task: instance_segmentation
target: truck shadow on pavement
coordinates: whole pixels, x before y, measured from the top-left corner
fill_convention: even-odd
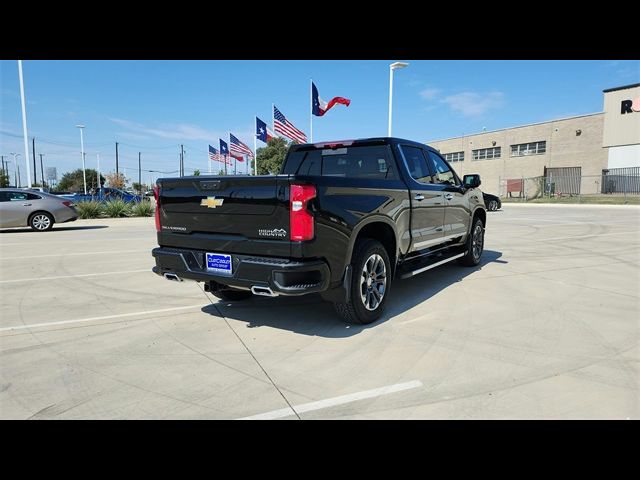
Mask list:
[[[317,293],[301,297],[285,297],[267,298],[255,297],[247,301],[239,302],[228,302],[220,301],[202,308],[203,312],[219,318],[226,318],[233,327],[238,322],[246,322],[246,328],[259,328],[266,327],[286,330],[303,335],[336,338],[352,337],[369,328],[373,328],[433,297],[446,288],[462,280],[469,275],[480,270],[489,263],[509,263],[500,259],[503,253],[485,249],[480,265],[474,268],[462,267],[453,262],[404,280],[396,279],[392,285],[390,298],[380,319],[370,325],[351,325],[344,322],[338,317],[331,303],[325,302]]]
[[[99,229],[109,228],[109,225],[80,226],[58,226],[60,227],[54,225],[52,229],[45,232],[36,232],[38,233],[53,233],[59,231],[86,230]],[[26,227],[28,228],[16,228],[10,229],[0,230],[0,234],[17,233],[31,232],[35,232],[33,229]]]

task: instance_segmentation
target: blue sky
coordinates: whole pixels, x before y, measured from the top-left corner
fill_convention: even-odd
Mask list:
[[[253,148],[254,114],[271,124],[272,101],[297,127],[309,134],[309,78],[313,78],[324,101],[340,95],[352,100],[350,107],[336,106],[323,117],[314,117],[314,141],[387,135],[389,64],[395,59],[373,61],[23,61],[29,137],[36,136],[36,153],[45,153],[45,166],[56,166],[59,174],[81,166],[79,134],[75,124],[85,124],[85,146],[88,167],[95,167],[97,151],[103,171],[115,170],[115,141],[120,142],[120,165],[128,168],[127,175],[137,181],[137,151],[142,151],[142,169],[164,171],[178,170],[179,144],[185,144],[185,164],[188,175],[196,168],[207,172],[207,144],[217,146],[218,136],[227,139],[229,131]],[[393,136],[425,141],[513,126],[603,110],[602,89],[640,82],[640,61],[419,61],[396,59],[410,62],[409,67],[395,72]],[[0,155],[18,152],[22,176],[25,180],[17,61],[1,60],[0,65]],[[142,181],[150,181],[152,174],[145,173]]]

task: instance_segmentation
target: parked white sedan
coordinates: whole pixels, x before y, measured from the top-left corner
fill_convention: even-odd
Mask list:
[[[76,220],[78,216],[74,203],[67,199],[41,192],[10,188],[0,188],[0,228],[19,227],[29,226],[36,231],[43,231],[50,230],[55,223],[62,223]]]

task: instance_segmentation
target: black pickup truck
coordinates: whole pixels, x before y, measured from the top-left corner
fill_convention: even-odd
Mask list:
[[[389,296],[392,280],[397,277],[406,278],[454,260],[466,266],[476,266],[480,261],[483,250],[486,211],[478,175],[465,175],[463,181],[436,150],[423,144],[397,138],[386,137],[290,146],[280,174],[268,176],[205,176],[159,179],[155,188],[157,237],[159,246],[152,251],[156,263],[153,272],[173,281],[192,280],[204,283],[205,290],[224,300],[242,300],[254,295],[301,295],[317,292],[326,300],[334,303],[339,314],[349,322],[367,324],[379,318]]]

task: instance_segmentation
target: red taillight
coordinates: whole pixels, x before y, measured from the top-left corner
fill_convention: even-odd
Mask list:
[[[73,207],[76,205],[71,201],[63,201],[62,204],[68,207]]]
[[[161,231],[161,224],[160,209],[161,205],[160,198],[160,188],[158,185],[154,185],[153,189],[154,195],[155,201],[156,199],[155,214],[155,221],[156,231],[159,232]]]
[[[316,197],[316,190],[315,186],[309,185],[291,185],[290,190],[290,239],[293,241],[304,241],[314,239],[314,218],[307,209],[307,205],[310,200]]]

